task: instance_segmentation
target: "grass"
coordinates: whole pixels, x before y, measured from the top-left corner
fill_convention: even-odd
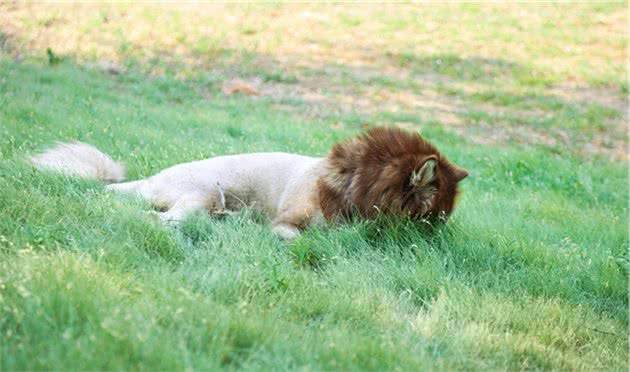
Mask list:
[[[429,5],[397,4],[371,4],[354,8],[342,5],[304,4],[275,4],[182,6],[146,4],[38,4],[1,5],[0,44],[7,53],[17,59],[39,58],[47,53],[51,64],[66,57],[87,65],[114,65],[118,71],[132,70],[184,80],[203,80],[212,85],[233,78],[257,79],[266,87],[264,94],[308,118],[330,117],[331,113],[371,115],[394,111],[407,112],[430,111],[430,118],[457,127],[456,133],[469,135],[478,143],[499,142],[522,143],[541,142],[588,149],[618,159],[626,159],[627,33],[627,14],[624,2],[611,2],[604,4],[433,4]],[[558,103],[577,113],[587,106],[600,113],[573,126],[574,115],[555,108]],[[479,97],[484,97],[487,120],[470,120],[470,112],[479,111]],[[295,109],[294,102],[326,103],[310,110]],[[506,115],[517,120],[520,128],[503,123]],[[479,139],[479,131],[499,132]],[[611,109],[624,114],[616,116],[605,113]],[[532,114],[545,120],[531,120]]]
[[[294,5],[250,6],[265,15],[226,33],[225,39],[204,39],[194,32],[170,35],[181,28],[197,27],[207,14],[185,21],[186,7],[169,14],[153,42],[139,49],[135,34],[112,32],[127,21],[154,22],[162,13],[144,5],[103,5],[81,21],[87,52],[75,45],[38,47],[49,34],[71,29],[62,12],[26,4],[6,9],[14,16],[1,38],[0,69],[0,370],[163,369],[342,370],[626,370],[628,366],[628,178],[626,162],[582,151],[582,146],[506,141],[481,144],[423,106],[340,110],[336,98],[363,99],[376,85],[391,95],[411,92],[422,101],[430,90],[442,95],[438,102],[461,102],[461,120],[486,123],[492,131],[503,126],[524,130],[564,130],[571,140],[607,134],[627,146],[627,138],[615,136],[610,126],[625,120],[624,113],[598,101],[584,106],[576,95],[559,95],[556,88],[571,79],[572,63],[586,61],[578,79],[589,88],[615,95],[625,72],[623,65],[600,63],[608,55],[624,54],[615,33],[603,46],[567,58],[550,43],[533,50],[537,39],[555,35],[578,45],[617,20],[617,4],[579,4],[570,10],[559,5],[526,5],[519,19],[511,6],[464,4],[456,6],[473,37],[497,42],[484,46],[479,57],[468,56],[454,34],[409,52],[397,34],[423,26],[404,11],[370,19],[380,8],[364,7],[355,13],[341,6],[336,14],[314,6],[307,17],[328,16],[328,24],[312,37],[323,46],[345,32],[375,30],[397,50],[382,50],[382,57],[402,70],[372,74],[347,61],[333,67],[308,56],[306,70],[290,63],[272,67],[257,63],[270,55],[282,57],[282,45],[304,47],[303,34],[290,35],[286,45],[277,44],[272,12],[282,26],[294,22],[283,15],[296,12]],[[293,243],[274,238],[265,219],[248,211],[219,220],[198,213],[177,229],[160,226],[142,213],[151,208],[143,201],[106,194],[102,184],[34,171],[24,158],[56,140],[81,140],[97,146],[127,164],[130,179],[145,177],[173,164],[221,154],[261,151],[287,151],[323,156],[332,144],[376,123],[392,123],[420,131],[473,176],[465,180],[458,208],[448,224],[434,231],[408,220],[360,222],[310,230]],[[220,84],[227,78],[254,75],[270,87],[317,90],[325,99],[315,102],[300,96],[224,96]],[[181,59],[182,66],[151,54],[172,36],[186,49],[226,64],[211,70]],[[109,51],[126,60],[124,72],[114,75],[89,66]],[[503,53],[530,23],[534,28],[512,61]],[[454,27],[447,7],[430,7],[422,11],[445,21],[444,30]],[[553,15],[562,10],[566,16],[559,25],[548,25],[535,11]],[[473,25],[480,14],[490,18],[483,31]],[[229,67],[235,56],[247,56],[248,64]],[[254,13],[226,5],[225,14]],[[92,8],[78,4],[69,9],[80,15]],[[232,42],[257,39],[239,51]],[[496,6],[505,11],[505,17],[489,17]],[[554,57],[563,62],[552,66],[539,56]],[[36,10],[32,19],[18,17],[27,9]],[[438,83],[418,78],[433,73]],[[444,52],[427,52],[443,42]],[[591,33],[576,32],[581,27],[591,27]],[[119,41],[110,50],[109,37]],[[404,79],[403,72],[419,79]]]

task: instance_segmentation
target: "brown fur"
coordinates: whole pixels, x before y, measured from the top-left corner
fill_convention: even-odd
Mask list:
[[[442,216],[447,217],[453,210],[458,192],[457,183],[468,175],[466,171],[449,162],[434,146],[417,134],[394,128],[374,128],[360,136],[334,146],[327,158],[328,166],[326,174],[319,179],[317,184],[320,207],[325,218],[330,221],[336,218],[347,218],[355,214],[365,218],[370,218],[380,213],[425,218]],[[424,184],[414,186],[411,182],[414,172],[418,172],[429,159],[435,164],[435,173],[432,179]]]

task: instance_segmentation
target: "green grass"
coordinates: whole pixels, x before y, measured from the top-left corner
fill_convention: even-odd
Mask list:
[[[623,370],[627,367],[628,286],[627,181],[625,165],[598,158],[585,159],[540,148],[478,146],[427,122],[415,123],[453,160],[472,172],[464,183],[459,208],[448,225],[433,232],[406,220],[350,224],[309,231],[292,244],[275,239],[264,220],[247,212],[220,221],[196,214],[180,230],[160,226],[144,215],[146,203],[105,193],[102,184],[33,171],[24,161],[26,155],[55,140],[77,139],[94,144],[128,164],[130,178],[144,177],[172,164],[219,154],[271,150],[323,155],[334,142],[357,133],[357,129],[340,129],[325,122],[301,120],[273,109],[270,100],[222,96],[218,87],[210,88],[210,100],[199,93],[205,82],[146,77],[133,73],[113,77],[64,62],[51,66],[36,61],[19,64],[5,60],[0,64],[0,149],[2,157],[0,171],[0,361],[1,369],[213,369],[218,368],[343,370],[510,369]]]
[[[603,4],[434,4],[430,6],[374,4],[361,6],[297,4],[177,6],[146,4],[0,4],[0,370],[189,370],[533,370],[620,371],[628,369],[628,243],[627,96],[627,3]],[[434,229],[406,219],[357,222],[309,230],[293,243],[276,239],[264,217],[249,211],[216,220],[202,213],[191,216],[179,229],[162,226],[144,214],[152,208],[145,201],[108,194],[101,183],[36,171],[24,159],[55,141],[79,140],[93,144],[126,164],[130,179],[145,177],[173,164],[224,154],[276,150],[324,156],[333,144],[383,122],[420,131],[454,162],[469,170],[456,211],[447,225]],[[222,84],[233,77],[261,81],[261,96],[223,95]],[[92,64],[110,60],[118,64],[116,76],[95,68]]]

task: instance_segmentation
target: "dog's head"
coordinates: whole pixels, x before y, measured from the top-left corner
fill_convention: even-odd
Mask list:
[[[329,168],[328,173],[321,178],[318,185],[320,204],[325,217],[331,219],[337,216],[346,217],[356,213],[365,218],[370,218],[379,213],[425,218],[441,216],[447,217],[453,210],[458,192],[458,183],[468,176],[468,172],[451,163],[432,145],[418,134],[394,128],[381,128],[373,129],[360,136],[334,146],[328,157]]]

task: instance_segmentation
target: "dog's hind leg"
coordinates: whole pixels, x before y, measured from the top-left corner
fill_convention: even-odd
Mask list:
[[[274,223],[273,225],[272,232],[283,239],[287,240],[291,240],[297,238],[300,234],[300,230],[294,225],[287,223]]]
[[[217,212],[221,213],[224,212],[225,202],[222,189],[212,190],[183,191],[167,192],[158,188],[150,179],[108,185],[106,189],[119,193],[137,195],[147,200],[155,206],[166,211],[160,212],[152,211],[148,213],[155,216],[165,223],[176,224],[184,220],[189,214],[199,210],[207,210],[213,213]]]
[[[169,207],[175,202],[155,192],[155,188],[149,179],[143,179],[141,180],[112,184],[106,186],[106,190],[115,192],[120,194],[135,195],[140,197],[150,202],[155,206],[160,208]]]
[[[139,181],[134,181],[118,183],[110,184],[106,186],[106,190],[113,191],[118,193],[131,194],[137,194],[146,197],[142,192],[146,182],[145,180],[137,180]]]
[[[196,195],[186,195],[181,197],[165,212],[157,213],[157,215],[162,222],[172,224],[176,224],[183,221],[188,215],[196,211],[206,209],[208,208],[208,203],[207,199]]]
[[[161,200],[155,195],[148,181],[145,179],[135,181],[112,184],[106,186],[106,190],[115,192],[115,193],[127,195],[133,195],[138,196],[150,202],[154,207],[163,208],[170,206],[167,201]]]

